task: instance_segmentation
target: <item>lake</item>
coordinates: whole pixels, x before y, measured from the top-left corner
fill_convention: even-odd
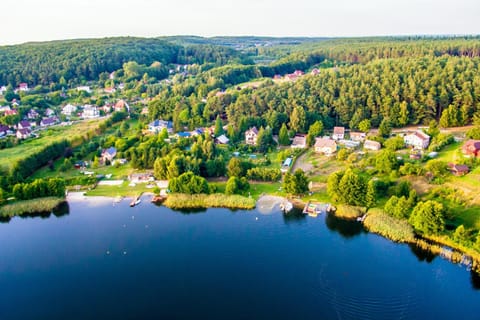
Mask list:
[[[279,210],[267,215],[254,211],[235,211],[215,209],[191,213],[183,213],[152,205],[146,201],[131,209],[127,199],[114,206],[111,200],[75,200],[62,212],[47,217],[17,218],[0,224],[0,319],[312,319],[480,319],[480,277],[462,267],[404,244],[396,244],[379,236],[365,232],[360,223],[343,221],[324,214],[314,218],[298,214],[283,215]]]

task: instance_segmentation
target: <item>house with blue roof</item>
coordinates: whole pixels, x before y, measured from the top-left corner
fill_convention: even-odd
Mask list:
[[[173,124],[171,121],[159,120],[157,119],[148,125],[148,130],[153,133],[158,133],[162,131],[164,129],[168,129],[166,130],[170,133],[173,133]]]

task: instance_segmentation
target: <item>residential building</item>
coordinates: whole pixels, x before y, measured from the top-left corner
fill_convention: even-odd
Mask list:
[[[8,110],[4,111],[4,116],[8,116],[17,115],[18,113],[18,111],[14,109],[10,109],[10,107]]]
[[[18,129],[16,133],[17,138],[20,139],[25,139],[29,138],[31,134],[31,130],[28,128],[24,128],[22,129]]]
[[[377,151],[381,149],[381,144],[379,142],[371,140],[365,140],[364,145],[364,149],[368,150]]]
[[[100,116],[100,113],[97,107],[95,106],[89,105],[85,105],[83,109],[82,116],[82,117],[86,119],[91,118],[96,118]]]
[[[221,135],[215,139],[215,142],[218,144],[225,144],[225,145],[229,143],[229,139],[224,135],[223,134]]]
[[[316,138],[316,141],[314,146],[315,152],[320,153],[322,153],[326,155],[330,155],[336,152],[337,148],[337,144],[334,140],[327,138]]]
[[[306,135],[302,135],[298,134],[293,138],[293,141],[291,145],[291,148],[296,149],[305,149],[307,146],[307,142]]]
[[[27,83],[20,83],[18,89],[16,90],[21,91],[25,92],[30,90],[29,89],[29,88]]]
[[[77,107],[71,104],[67,104],[62,108],[62,112],[61,113],[67,116],[71,116],[73,114],[77,111]]]
[[[115,147],[111,147],[107,149],[105,149],[103,150],[101,156],[102,160],[105,162],[108,160],[110,163],[114,159],[117,153],[117,151]]]
[[[130,108],[128,104],[125,100],[121,99],[116,103],[114,107],[114,111],[121,112],[125,111],[129,112],[130,110]]]
[[[26,120],[23,120],[19,122],[17,126],[17,129],[30,129],[31,127],[31,126],[30,122]]]
[[[469,140],[465,142],[465,143],[462,147],[462,152],[465,156],[470,157],[480,157],[480,140]]]
[[[31,109],[27,114],[27,119],[35,119],[39,117],[40,116],[38,112],[33,109]]]
[[[40,125],[42,127],[46,127],[54,125],[57,123],[58,123],[58,118],[54,117],[48,117],[50,118],[45,118],[41,120]]]
[[[83,91],[89,93],[93,92],[92,91],[90,87],[88,86],[80,86],[76,88],[78,92],[79,91]]]
[[[151,182],[155,180],[152,172],[146,172],[144,173],[135,173],[131,174],[128,176],[128,180],[133,183],[142,183]]]
[[[162,131],[163,129],[167,129],[168,132],[171,133],[173,132],[173,123],[170,121],[160,120],[156,120],[154,121],[148,125],[148,130],[153,133],[158,133]]]
[[[257,143],[258,131],[256,127],[253,127],[251,128],[245,132],[245,143],[249,145],[256,145]]]
[[[417,149],[427,149],[430,141],[430,136],[421,131],[415,131],[404,136],[404,141],[407,146],[410,146]]]
[[[350,139],[354,141],[363,142],[366,138],[366,134],[363,132],[350,132]]]
[[[464,165],[449,163],[448,166],[451,173],[457,176],[462,176],[468,173],[469,171],[469,170],[468,166]]]
[[[335,140],[343,140],[345,136],[345,129],[346,128],[337,126],[335,127],[334,128],[332,138]]]
[[[1,124],[0,125],[0,137],[2,137],[6,135],[7,135],[8,131],[9,131],[9,127],[5,125]]]
[[[45,114],[47,117],[51,117],[55,115],[55,111],[51,110],[53,109],[48,108],[45,110]]]

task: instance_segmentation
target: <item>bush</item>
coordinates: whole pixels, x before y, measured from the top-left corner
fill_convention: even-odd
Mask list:
[[[247,170],[247,174],[246,174],[248,179],[262,181],[279,181],[281,178],[281,170],[279,169],[265,168],[260,168],[256,167],[258,168],[252,168]]]
[[[188,209],[209,208],[216,207],[236,209],[254,209],[256,203],[254,199],[238,195],[210,194],[211,195],[203,194],[197,194],[193,195],[183,194],[170,194],[165,201],[164,205],[170,208],[178,210],[181,209]]]

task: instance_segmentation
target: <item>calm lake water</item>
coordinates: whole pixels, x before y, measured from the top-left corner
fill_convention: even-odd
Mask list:
[[[111,201],[96,203],[81,200],[69,203],[69,214],[38,218],[15,218],[0,225],[0,319],[311,319],[480,319],[480,278],[464,268],[405,245],[395,244],[376,235],[367,233],[355,222],[346,222],[324,215],[314,218],[301,215],[284,215],[278,211],[265,216],[256,211],[235,211],[216,209],[186,214],[151,205],[146,200],[137,207],[129,208],[127,199],[114,207]]]

